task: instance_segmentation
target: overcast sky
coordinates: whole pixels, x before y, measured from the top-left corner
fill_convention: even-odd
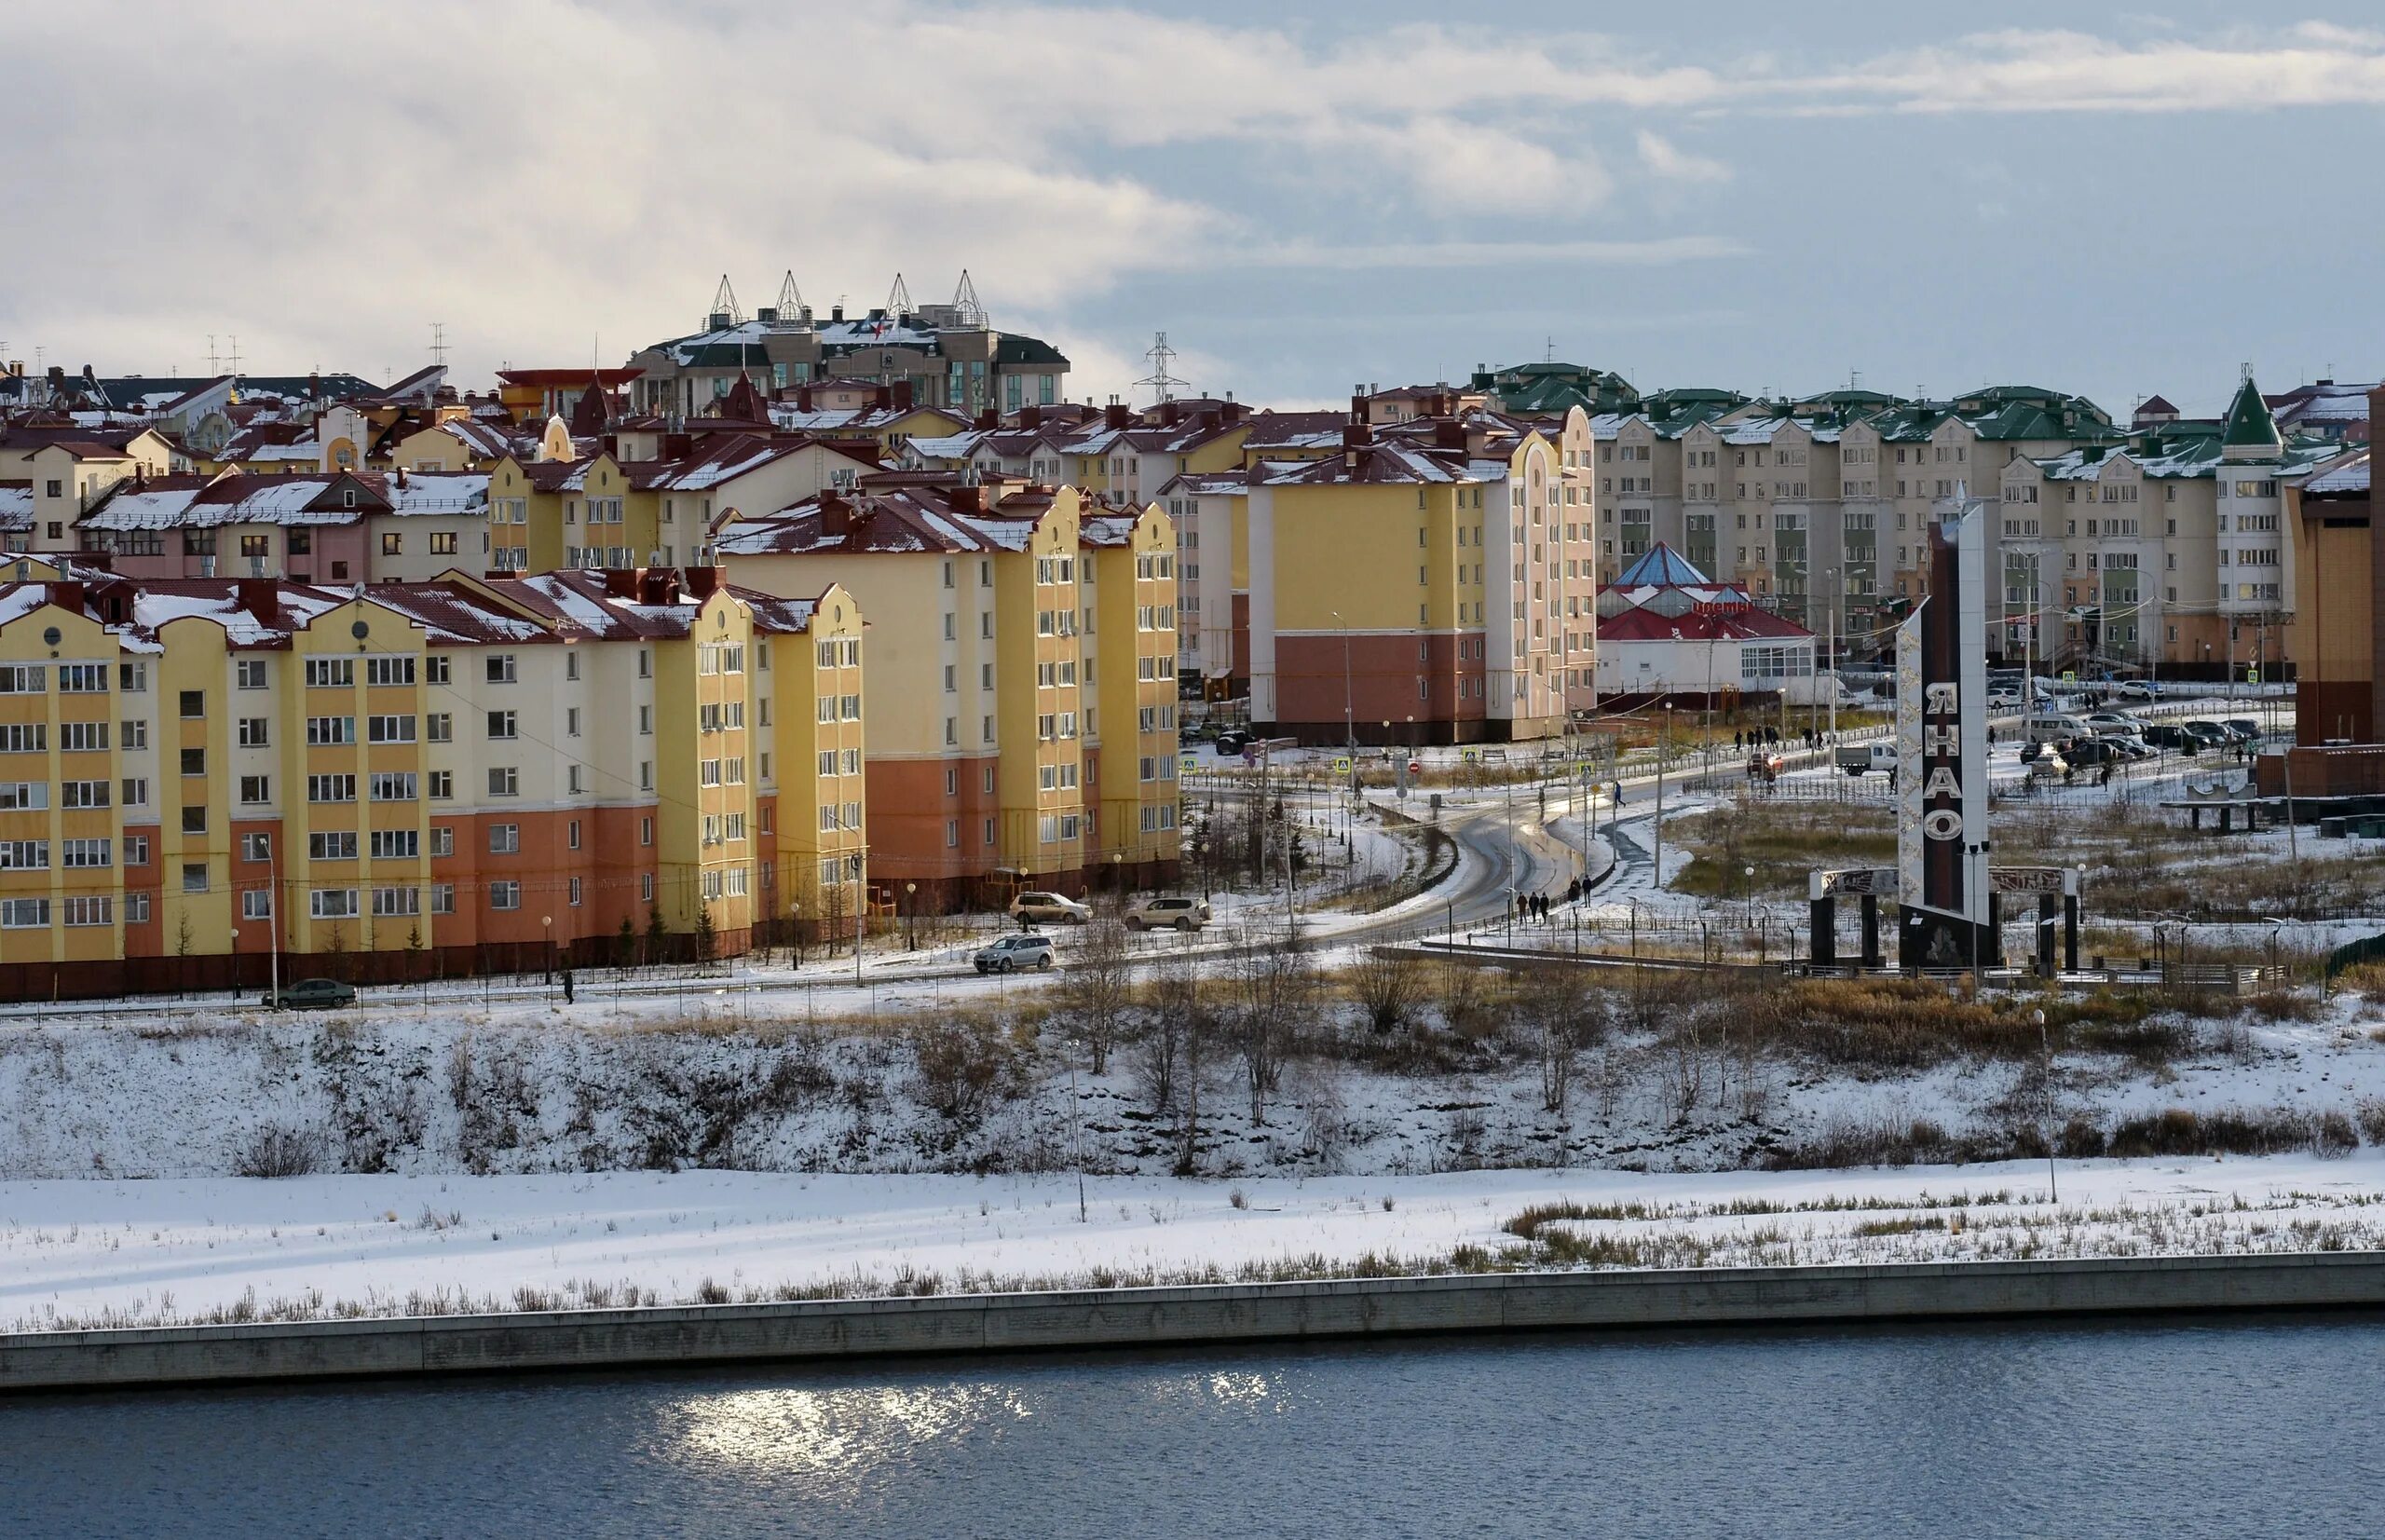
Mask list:
[[[1428,381],[1545,354],[1621,371],[1642,388],[1696,383],[1803,392],[1844,383],[1945,393],[1997,380],[2084,390],[2119,413],[2147,392],[2215,412],[2247,361],[2269,389],[2317,375],[2378,377],[2385,30],[2378,7],[2333,0],[2256,7],[2186,0],[2134,10],[2011,0],[1989,9],[1896,0],[1619,6],[1208,1],[1201,7],[417,0],[393,5],[91,3],[0,6],[0,56],[13,59],[9,146],[0,166],[0,342],[6,356],[116,373],[204,370],[211,334],[254,373],[346,369],[377,378],[420,366],[443,320],[459,383],[481,386],[497,366],[617,362],[640,345],[697,328],[725,270],[747,310],[770,303],[788,267],[814,307],[881,305],[897,268],[919,301],[947,298],[965,266],[998,325],[1047,336],[1076,360],[1075,396],[1129,390],[1153,331],[1168,332],[1180,377],[1255,402],[1328,402],[1357,381]]]

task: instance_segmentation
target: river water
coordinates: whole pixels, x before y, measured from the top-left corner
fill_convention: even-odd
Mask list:
[[[2385,1529],[2385,1318],[2303,1316],[2080,1324],[1427,1340],[1400,1344],[579,1376],[44,1398],[0,1403],[0,1532],[64,1535],[775,1535],[1013,1536],[2357,1535]]]

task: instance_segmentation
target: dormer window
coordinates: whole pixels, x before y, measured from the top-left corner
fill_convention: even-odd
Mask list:
[[[343,488],[342,504],[344,508],[353,508],[355,504],[355,492],[352,487]]]

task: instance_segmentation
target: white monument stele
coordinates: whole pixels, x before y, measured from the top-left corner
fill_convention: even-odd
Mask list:
[[[1984,527],[1990,508],[1959,488],[1952,505],[1929,528],[1929,593],[1899,627],[1897,690],[1900,926],[1898,961],[1906,969],[1979,969],[2000,964],[1997,934],[1991,921],[1987,784]]]

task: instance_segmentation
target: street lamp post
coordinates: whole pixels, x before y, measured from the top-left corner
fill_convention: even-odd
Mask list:
[[[1347,626],[1339,610],[1330,612],[1341,633],[1344,664],[1344,687],[1345,746],[1352,754],[1355,766],[1354,697],[1352,684],[1351,648]]]
[[[1752,880],[1756,871],[1752,865],[1746,865],[1743,869],[1745,882],[1744,893],[1746,905],[1747,923],[1751,928],[1753,924],[1752,903]]]
[[[2041,1111],[2044,1138],[2047,1146],[2049,1168],[2050,1198],[2058,1206],[2058,1179],[2056,1175],[2054,1143],[2051,1126],[2052,1068],[2046,1014],[2041,1008],[2031,1013],[2040,1033],[2044,1078],[2044,1088]]]
[[[909,949],[914,951],[918,949],[917,934],[917,882],[906,881],[905,890],[909,916]]]
[[[545,982],[550,985],[553,983],[554,955],[552,926],[553,922],[552,916],[543,916],[542,920],[542,934],[544,937],[544,955]]]

